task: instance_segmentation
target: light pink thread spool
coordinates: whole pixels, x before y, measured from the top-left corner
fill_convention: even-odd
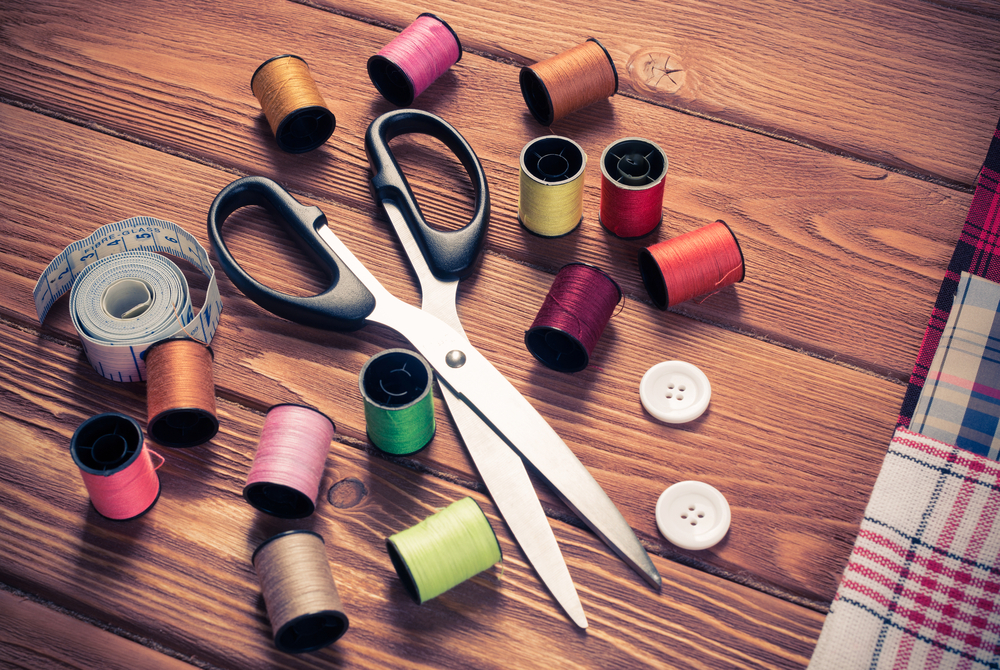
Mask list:
[[[388,101],[400,107],[406,107],[462,57],[462,48],[458,36],[447,23],[430,13],[423,13],[394,39],[368,60],[367,65],[368,74],[373,84]]]
[[[316,410],[305,406],[281,403],[270,408],[265,419],[257,451],[243,491],[244,498],[257,509],[280,518],[303,518],[309,516],[314,510],[330,444],[335,432],[335,426],[332,420]]]

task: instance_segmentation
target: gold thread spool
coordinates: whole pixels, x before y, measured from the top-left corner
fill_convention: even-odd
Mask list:
[[[147,429],[151,440],[164,447],[192,447],[206,442],[216,435],[219,427],[212,367],[213,355],[209,346],[195,340],[173,339],[159,342],[148,348],[144,354],[147,372]]]
[[[572,112],[614,95],[618,87],[618,76],[612,57],[596,38],[589,38],[585,42],[551,58],[521,69],[519,79],[522,94],[531,114],[543,125],[548,126]]]
[[[307,530],[292,530],[274,536],[259,545],[253,554],[251,561],[257,573],[274,636],[274,643],[279,650],[289,653],[303,653],[317,650],[334,642],[344,634],[349,626],[329,565],[322,536]]]
[[[520,191],[518,215],[521,222],[529,231],[544,237],[558,237],[574,230],[583,218],[583,193],[585,178],[586,155],[581,146],[567,137],[555,136],[543,136],[526,143],[520,155]]]
[[[270,58],[258,67],[251,80],[251,90],[259,102],[280,148],[288,153],[305,153],[323,144],[332,134],[336,125],[335,116],[327,107],[310,73],[307,63],[298,56],[287,54]]]

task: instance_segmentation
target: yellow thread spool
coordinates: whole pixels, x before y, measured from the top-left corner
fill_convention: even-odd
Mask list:
[[[521,222],[529,231],[544,237],[557,237],[572,232],[582,219],[586,158],[585,151],[575,142],[562,136],[544,136],[527,143],[522,150],[520,157],[520,191],[518,217]]]
[[[298,56],[287,54],[270,58],[258,67],[251,80],[251,90],[259,102],[280,148],[288,153],[304,153],[316,148],[324,143],[333,133],[336,123],[335,116],[328,108],[310,74],[308,64]]]

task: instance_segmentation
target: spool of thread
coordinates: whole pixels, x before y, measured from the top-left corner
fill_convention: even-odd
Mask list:
[[[523,147],[520,157],[520,174],[519,221],[530,231],[543,237],[557,237],[572,232],[582,219],[586,156],[579,144],[567,138],[558,136],[544,136],[530,141]]]
[[[561,267],[533,323],[524,336],[525,345],[535,358],[550,368],[562,372],[576,372],[586,368],[594,349],[623,294],[617,283],[603,271],[593,266],[580,263],[572,263]]]
[[[662,219],[664,183],[668,167],[668,157],[657,144],[641,138],[631,137],[619,140],[606,147],[601,158],[602,178],[600,208],[600,221],[607,230],[618,237],[627,238],[641,237],[653,231]]]
[[[285,653],[302,653],[314,651],[333,643],[347,631],[349,623],[341,602],[326,555],[323,537],[311,531],[291,530],[274,536],[259,545],[252,555],[252,563],[257,574],[274,635],[275,646]]]
[[[215,398],[213,375],[213,354],[211,348],[198,341],[186,339],[175,339],[158,342],[145,351],[147,378],[147,428],[150,438],[160,446],[184,448],[203,444],[215,436],[219,427]]]
[[[104,413],[89,418],[76,429],[70,443],[71,454],[80,471],[94,509],[104,517],[114,520],[130,520],[146,512],[158,500],[160,485],[156,471],[164,461],[159,455],[149,451],[144,445],[141,426],[133,419],[119,413]],[[153,454],[159,463],[153,466]]]
[[[432,388],[433,374],[429,364],[419,354],[403,349],[389,349],[372,356],[362,368],[359,379],[359,386],[364,402],[364,409],[368,436],[374,445],[385,452],[396,455],[412,454],[426,446],[433,436],[436,429]]]
[[[331,441],[336,430],[333,421],[315,409],[306,406],[291,404],[280,404],[271,407],[266,415],[259,442],[242,496],[255,508],[277,517],[290,519],[307,517],[313,513]]]
[[[643,282],[653,303],[662,310],[693,298],[715,292],[729,285],[743,281],[745,274],[744,258],[738,241],[729,226],[722,219],[674,238],[660,242],[644,249],[639,252],[639,268]]]
[[[380,93],[390,102],[398,106],[406,107],[462,57],[462,48],[457,34],[445,21],[430,13],[421,13],[416,20],[376,54],[368,59],[367,68],[370,79]]]
[[[537,121],[543,125],[548,126],[573,112],[614,95],[618,87],[618,76],[612,57],[597,39],[590,39],[556,56],[521,69],[519,77],[520,87],[527,107]]]
[[[319,147],[332,135],[336,125],[335,116],[328,108],[312,77],[308,66],[304,59],[294,55],[287,54],[270,58],[258,67],[251,79],[251,90],[259,102],[280,148],[288,153],[304,153]]]
[[[408,529],[389,537],[386,542],[388,552],[393,565],[407,592],[419,605],[434,598],[499,562],[502,558],[500,547],[491,525],[475,499],[465,497]]]

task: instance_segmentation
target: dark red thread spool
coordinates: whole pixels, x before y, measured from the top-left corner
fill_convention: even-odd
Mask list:
[[[525,335],[525,345],[535,358],[552,369],[563,372],[576,372],[586,368],[594,349],[622,296],[621,289],[613,279],[599,268],[581,263],[571,263],[560,269],[532,325]]]
[[[600,222],[610,233],[623,238],[641,237],[652,232],[661,221],[665,178],[668,167],[668,158],[659,146],[648,140],[633,137],[619,140],[607,146],[602,154],[600,165],[602,174],[600,209]]]
[[[724,221],[718,220],[712,223],[674,238],[663,241],[639,251],[639,268],[643,282],[653,303],[662,310],[696,297],[713,293],[729,285],[742,281],[745,277],[744,256],[734,233]]]

